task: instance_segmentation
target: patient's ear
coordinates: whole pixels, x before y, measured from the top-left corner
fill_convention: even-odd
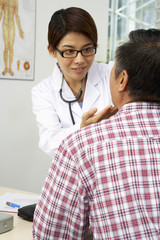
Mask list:
[[[119,91],[121,92],[126,90],[128,85],[128,74],[126,70],[124,70],[120,73],[119,78]]]
[[[55,49],[54,51],[52,47],[48,45],[48,47],[47,47],[50,54],[53,58],[56,58],[56,53]]]

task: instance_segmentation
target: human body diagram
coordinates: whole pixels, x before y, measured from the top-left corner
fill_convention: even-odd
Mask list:
[[[7,73],[9,73],[12,77],[14,74],[14,72],[12,70],[12,65],[14,53],[13,50],[15,39],[15,24],[16,22],[19,31],[19,35],[22,40],[24,37],[24,33],[21,27],[20,20],[18,13],[18,0],[0,0],[0,20],[4,21],[3,22],[2,25],[2,29],[4,45],[3,60],[4,58],[4,70],[2,70],[2,74],[4,75]]]

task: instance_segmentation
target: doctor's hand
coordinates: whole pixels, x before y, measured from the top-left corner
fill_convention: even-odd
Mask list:
[[[95,114],[97,112],[97,108],[94,108],[90,110],[89,111],[84,113],[82,116],[82,120],[80,126],[82,128],[91,124],[100,122],[102,120],[107,119],[117,113],[118,109],[115,107],[110,105],[108,106],[101,111],[99,113]]]

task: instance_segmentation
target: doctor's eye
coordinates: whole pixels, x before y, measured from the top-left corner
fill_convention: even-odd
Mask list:
[[[95,54],[96,50],[95,48],[87,48],[82,50],[82,54],[85,56],[86,54],[86,56]]]
[[[76,51],[74,50],[67,50],[63,52],[63,53],[64,58],[66,56],[72,56],[76,55]]]

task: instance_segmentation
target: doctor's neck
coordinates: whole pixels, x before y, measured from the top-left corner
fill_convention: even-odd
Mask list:
[[[84,95],[86,83],[87,77],[87,73],[81,81],[66,81],[67,80],[63,77],[63,81],[62,79],[63,82],[64,80],[65,79],[65,80],[70,88],[72,91],[74,95],[74,96],[78,95],[81,90],[83,92],[82,96]]]

